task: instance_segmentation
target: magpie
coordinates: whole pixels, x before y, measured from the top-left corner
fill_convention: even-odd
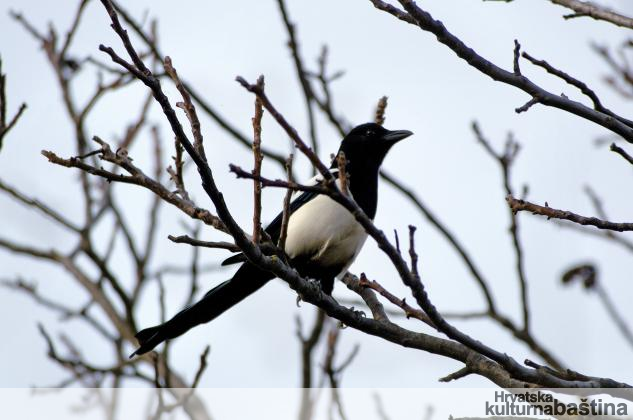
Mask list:
[[[327,196],[313,192],[303,192],[290,202],[287,235],[284,250],[292,267],[304,277],[316,280],[320,283],[323,292],[330,295],[333,289],[335,278],[344,274],[357,256],[367,237],[365,230],[348,210]],[[210,290],[200,301],[184,309],[168,321],[160,325],[141,330],[136,335],[140,347],[130,356],[146,354],[163,341],[177,337],[197,325],[209,322],[260,288],[276,276],[272,273],[262,269],[249,262],[242,253],[227,258],[221,265],[242,263],[233,277]],[[390,131],[375,123],[366,123],[353,128],[342,140],[339,151],[344,153],[347,161],[345,170],[348,177],[348,191],[369,218],[374,219],[376,212],[379,169],[387,153],[394,144],[413,134],[407,130]],[[276,244],[280,235],[282,220],[282,212],[264,230]],[[333,175],[338,180],[338,164],[335,158],[330,169]],[[323,182],[320,175],[313,179],[313,186]]]

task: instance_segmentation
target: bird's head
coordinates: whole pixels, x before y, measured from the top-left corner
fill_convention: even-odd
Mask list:
[[[386,155],[392,146],[399,141],[412,135],[413,133],[407,130],[397,130],[391,131],[375,123],[365,123],[354,128],[346,135],[341,144],[339,152],[343,152],[351,167],[362,167],[366,169],[378,169]],[[335,166],[336,162],[332,165]]]

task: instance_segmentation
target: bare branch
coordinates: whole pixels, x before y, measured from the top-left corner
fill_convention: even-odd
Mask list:
[[[175,236],[169,235],[168,239],[175,243],[181,243],[188,244],[195,247],[200,247],[220,249],[224,249],[228,250],[232,252],[239,252],[241,249],[234,244],[229,242],[214,242],[204,241],[193,238],[186,235]]]
[[[458,38],[447,30],[443,23],[433,18],[429,13],[422,9],[412,0],[398,0],[407,12],[396,8],[380,0],[368,0],[377,8],[391,14],[397,18],[418,27],[422,30],[433,33],[440,43],[444,44],[470,65],[496,81],[513,86],[525,92],[541,104],[561,109],[598,124],[620,135],[627,141],[633,143],[633,129],[610,115],[605,114],[562,96],[551,93],[540,87],[524,76],[503,69],[478,54]],[[525,110],[523,106],[518,110]]]
[[[207,360],[210,350],[210,346],[206,346],[203,352],[200,356],[199,366],[194,379],[190,387],[187,388],[185,392],[177,397],[176,401],[170,404],[164,404],[160,387],[157,387],[157,394],[159,397],[159,404],[153,418],[160,419],[163,414],[171,413],[176,409],[185,406],[190,400],[195,393],[201,377],[207,366]],[[160,377],[160,373],[157,373],[156,378]],[[161,372],[159,368],[156,368],[157,372]],[[157,360],[157,367],[159,362]]]
[[[373,395],[376,407],[376,409],[378,416],[380,420],[390,420],[390,418],[387,414],[379,394],[378,393],[374,393]]]
[[[328,332],[327,346],[327,350],[323,366],[324,371],[329,380],[333,407],[337,408],[338,413],[341,420],[345,420],[347,419],[340,394],[338,389],[339,385],[340,375],[343,370],[353,359],[358,352],[359,347],[355,346],[347,360],[347,362],[343,363],[339,368],[334,367],[334,360],[336,356],[337,345],[340,334],[340,330],[338,327],[334,327]]]
[[[519,42],[515,38],[514,43],[514,52],[513,67],[514,75],[517,76],[521,76],[522,74],[520,68],[520,62],[519,64],[520,56],[520,49],[521,47]]]
[[[254,168],[253,173],[256,177],[261,175],[261,167],[263,158],[263,154],[261,152],[261,122],[263,114],[263,109],[261,101],[257,96],[255,102],[255,113],[252,121],[254,134],[253,141]],[[254,179],[254,193],[253,230],[252,238],[254,243],[258,244],[260,240],[262,228],[261,221],[261,213],[262,209],[261,200],[262,186],[260,182]],[[257,81],[259,88],[263,90],[264,88],[264,77],[260,76]]]
[[[61,303],[57,302],[38,292],[35,284],[29,283],[19,278],[13,281],[0,280],[0,285],[9,289],[23,292],[30,296],[35,302],[42,306],[60,314],[63,320],[74,318],[82,320],[86,322],[104,337],[109,340],[116,340],[103,324],[89,313],[87,305],[79,309],[73,309]]]
[[[2,148],[4,138],[15,125],[22,114],[26,110],[27,106],[25,103],[21,104],[18,110],[7,124],[7,112],[6,83],[6,74],[2,74],[2,60],[0,56],[0,151]]]
[[[170,166],[167,169],[171,180],[176,185],[177,191],[186,201],[191,202],[191,200],[187,191],[184,183],[183,172],[184,161],[183,160],[183,152],[184,150],[181,144],[175,139],[175,154],[172,158],[174,161],[174,165],[175,169]]]
[[[372,313],[373,318],[377,321],[383,321],[390,322],[385,309],[376,296],[371,287],[368,287],[355,276],[348,272],[343,277],[341,280],[348,288],[359,295]]]
[[[139,283],[143,281],[145,276],[145,271],[150,257],[154,248],[156,235],[158,228],[158,213],[163,201],[160,196],[154,195],[150,209],[148,213],[149,221],[146,234],[141,258],[137,267]],[[163,154],[161,146],[162,142],[159,136],[158,130],[155,125],[151,131],[152,138],[154,145],[154,178],[157,182],[161,182],[163,170]]]
[[[412,189],[405,186],[386,171],[381,170],[381,178],[387,182],[411,201],[414,205],[425,217],[444,237],[459,255],[475,280],[479,286],[487,303],[488,307],[491,312],[496,312],[496,309],[490,288],[483,275],[475,264],[473,259],[452,232],[437,218]]]
[[[582,283],[583,287],[590,292],[595,292],[608,314],[627,343],[633,347],[633,332],[622,315],[617,309],[613,301],[610,297],[602,281],[598,281],[598,269],[592,264],[583,263],[567,270],[563,275],[561,279],[563,285],[567,286],[574,283]]]
[[[418,261],[418,256],[415,250],[415,232],[417,228],[413,225],[409,225],[409,252],[411,263],[411,271],[414,276],[419,276],[417,265]]]
[[[228,133],[241,144],[249,149],[253,147],[249,139],[227,120],[221,116],[219,112],[211,106],[211,104],[207,101],[189,84],[185,81],[181,81],[183,85],[192,98],[208,116],[218,124],[224,131]],[[165,55],[161,52],[152,36],[147,34],[140,25],[118,2],[112,1],[112,3],[121,17],[140,38],[149,49],[155,59],[162,62]],[[262,147],[262,152],[267,158],[272,160],[283,166],[285,161],[284,155]]]
[[[200,220],[209,225],[221,231],[226,232],[226,228],[217,216],[213,215],[207,210],[195,206],[190,202],[178,196],[153,179],[144,174],[140,169],[133,165],[128,157],[120,153],[114,153],[105,142],[97,138],[103,147],[100,152],[102,159],[119,165],[132,175],[117,174],[106,170],[102,168],[98,168],[82,162],[79,158],[73,157],[69,159],[64,159],[49,151],[42,151],[42,153],[51,162],[55,164],[71,168],[77,168],[85,172],[104,178],[109,181],[119,182],[137,185],[144,187],[158,195],[167,202],[177,207],[192,218]]]
[[[328,75],[327,68],[328,52],[329,50],[325,44],[322,48],[321,53],[317,61],[319,68],[318,74],[314,75],[319,81],[323,92],[324,98],[322,99],[315,95],[313,90],[313,98],[321,110],[327,117],[330,123],[331,123],[341,136],[345,136],[350,129],[350,124],[340,116],[338,116],[334,108],[331,90],[330,87],[330,83],[339,78],[345,73],[341,71],[336,72],[332,75]]]
[[[35,208],[65,227],[77,233],[82,229],[66,218],[60,213],[52,209],[37,199],[28,197],[19,191],[0,180],[0,190],[4,191],[25,205]]]
[[[47,41],[47,38],[42,34],[19,12],[11,10],[9,13],[12,18],[24,27],[25,30],[32,36],[43,44]]]
[[[548,220],[552,218],[566,220],[582,225],[594,226],[599,229],[603,229],[621,232],[628,231],[633,231],[633,223],[618,223],[602,220],[595,217],[587,217],[576,214],[569,211],[560,210],[549,207],[546,202],[544,207],[525,200],[517,199],[509,195],[506,199],[512,212],[527,211],[533,214],[548,217]]]
[[[503,153],[497,153],[483,135],[477,123],[473,121],[472,128],[477,140],[491,157],[497,161],[502,171],[502,177],[504,189],[507,196],[512,196],[514,193],[511,181],[511,167],[519,151],[520,146],[514,139],[511,133],[508,136]],[[510,210],[510,232],[516,260],[516,271],[520,286],[523,321],[523,330],[528,332],[530,328],[530,318],[528,298],[528,283],[525,268],[523,248],[519,236],[519,222],[515,212]]]
[[[306,389],[313,386],[312,375],[312,360],[313,352],[323,331],[326,315],[324,311],[317,309],[315,322],[308,336],[304,338],[301,328],[300,318],[297,318],[297,329],[296,333],[302,345],[302,388]]]
[[[610,150],[618,154],[623,157],[626,161],[633,165],[633,156],[629,155],[624,149],[618,146],[614,143],[612,143],[610,147]]]
[[[621,27],[633,29],[633,19],[618,13],[611,11],[606,8],[586,1],[574,0],[549,0],[553,3],[567,8],[573,10],[574,14],[563,16],[567,19],[578,17],[590,17],[596,20],[600,20],[608,22]]]
[[[89,0],[81,0],[69,30],[67,31],[64,43],[59,53],[60,57],[65,57],[68,50],[72,42],[74,36],[79,26],[80,21],[83,13],[87,4],[88,4]]]
[[[400,299],[388,291],[381,285],[377,281],[373,280],[372,281],[368,280],[364,273],[362,273],[359,281],[360,286],[372,289],[384,297],[393,304],[401,308],[407,318],[414,318],[419,320],[434,328],[436,328],[428,316],[423,311],[414,308],[407,304],[404,298]]]
[[[318,156],[318,143],[316,135],[316,126],[312,102],[314,99],[314,94],[305,70],[299,49],[299,45],[296,37],[294,24],[290,22],[290,20],[284,0],[278,0],[277,2],[289,39],[287,44],[291,51],[295,68],[303,93],[308,119],[309,131],[311,142],[311,147]]]
[[[577,88],[592,101],[595,110],[611,116],[617,119],[628,126],[633,128],[633,121],[629,120],[618,115],[603,106],[600,100],[594,91],[588,87],[585,83],[554,67],[544,60],[540,60],[536,59],[527,53],[523,51],[522,56],[533,64],[543,68],[549,73],[554,75],[562,79],[568,84]]]
[[[439,379],[439,382],[449,382],[460,379],[472,373],[471,369],[467,367],[464,367],[459,370]]]
[[[633,348],[633,332],[620,312],[616,308],[614,303],[608,294],[603,284],[597,283],[591,290],[595,290],[607,312],[622,335],[629,345]]]
[[[325,180],[329,182],[334,182],[333,178],[327,167],[322,163],[316,154],[301,138],[296,131],[286,120],[283,116],[272,104],[263,90],[259,86],[250,84],[244,79],[239,76],[235,79],[241,85],[250,92],[253,93],[259,97],[263,105],[278,123],[285,131],[299,149],[310,161],[315,168],[323,175]]]
[[[197,154],[206,162],[206,157],[203,144],[203,137],[201,133],[200,124],[195,107],[192,102],[190,95],[186,88],[180,80],[175,68],[173,67],[171,58],[167,56],[164,61],[164,67],[167,74],[171,77],[183,99],[184,103],[177,103],[177,106],[184,110],[190,123],[194,140],[193,147]]]

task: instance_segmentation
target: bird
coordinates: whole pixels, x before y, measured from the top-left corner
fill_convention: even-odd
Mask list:
[[[306,191],[297,194],[288,207],[289,216],[284,250],[292,267],[302,276],[318,282],[324,294],[331,295],[335,278],[344,275],[359,253],[368,235],[348,210],[326,195]],[[241,252],[223,261],[222,265],[242,264],[231,278],[208,291],[200,301],[184,309],[163,324],[141,330],[135,336],[140,346],[129,356],[146,354],[164,341],[178,337],[197,325],[209,322],[259,289],[276,276],[272,273],[260,268],[248,261]],[[369,218],[373,220],[377,210],[379,169],[385,157],[394,144],[412,135],[408,130],[388,130],[377,123],[365,123],[352,128],[340,143],[339,153],[344,153],[346,162],[345,173],[348,177],[347,185],[349,194]],[[273,242],[277,243],[282,227],[282,211],[264,230]],[[337,159],[333,159],[330,171],[339,184]],[[318,185],[323,182],[323,176],[318,175],[311,180],[312,185]]]

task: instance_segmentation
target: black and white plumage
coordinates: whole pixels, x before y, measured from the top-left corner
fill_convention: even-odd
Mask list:
[[[345,273],[360,251],[368,235],[349,211],[329,197],[311,192],[302,192],[293,199],[289,208],[290,214],[286,241],[284,250],[290,259],[290,263],[302,276],[318,280],[324,292],[331,295],[335,278]],[[173,318],[163,324],[140,331],[136,336],[140,346],[132,355],[147,353],[163,341],[179,336],[194,326],[210,321],[257,290],[276,276],[251,264],[241,253],[224,260],[223,265],[242,263],[240,267],[231,279],[222,283],[209,291],[200,301],[176,314]],[[346,172],[349,178],[349,192],[356,202],[372,220],[376,213],[379,169],[387,153],[395,143],[411,135],[410,130],[390,131],[375,123],[368,123],[356,127],[349,132],[342,141],[339,151],[344,153],[347,160]],[[264,229],[275,243],[280,235],[283,214],[279,215]],[[333,176],[338,177],[336,161],[332,163]],[[314,180],[315,185],[323,180],[318,175]]]

